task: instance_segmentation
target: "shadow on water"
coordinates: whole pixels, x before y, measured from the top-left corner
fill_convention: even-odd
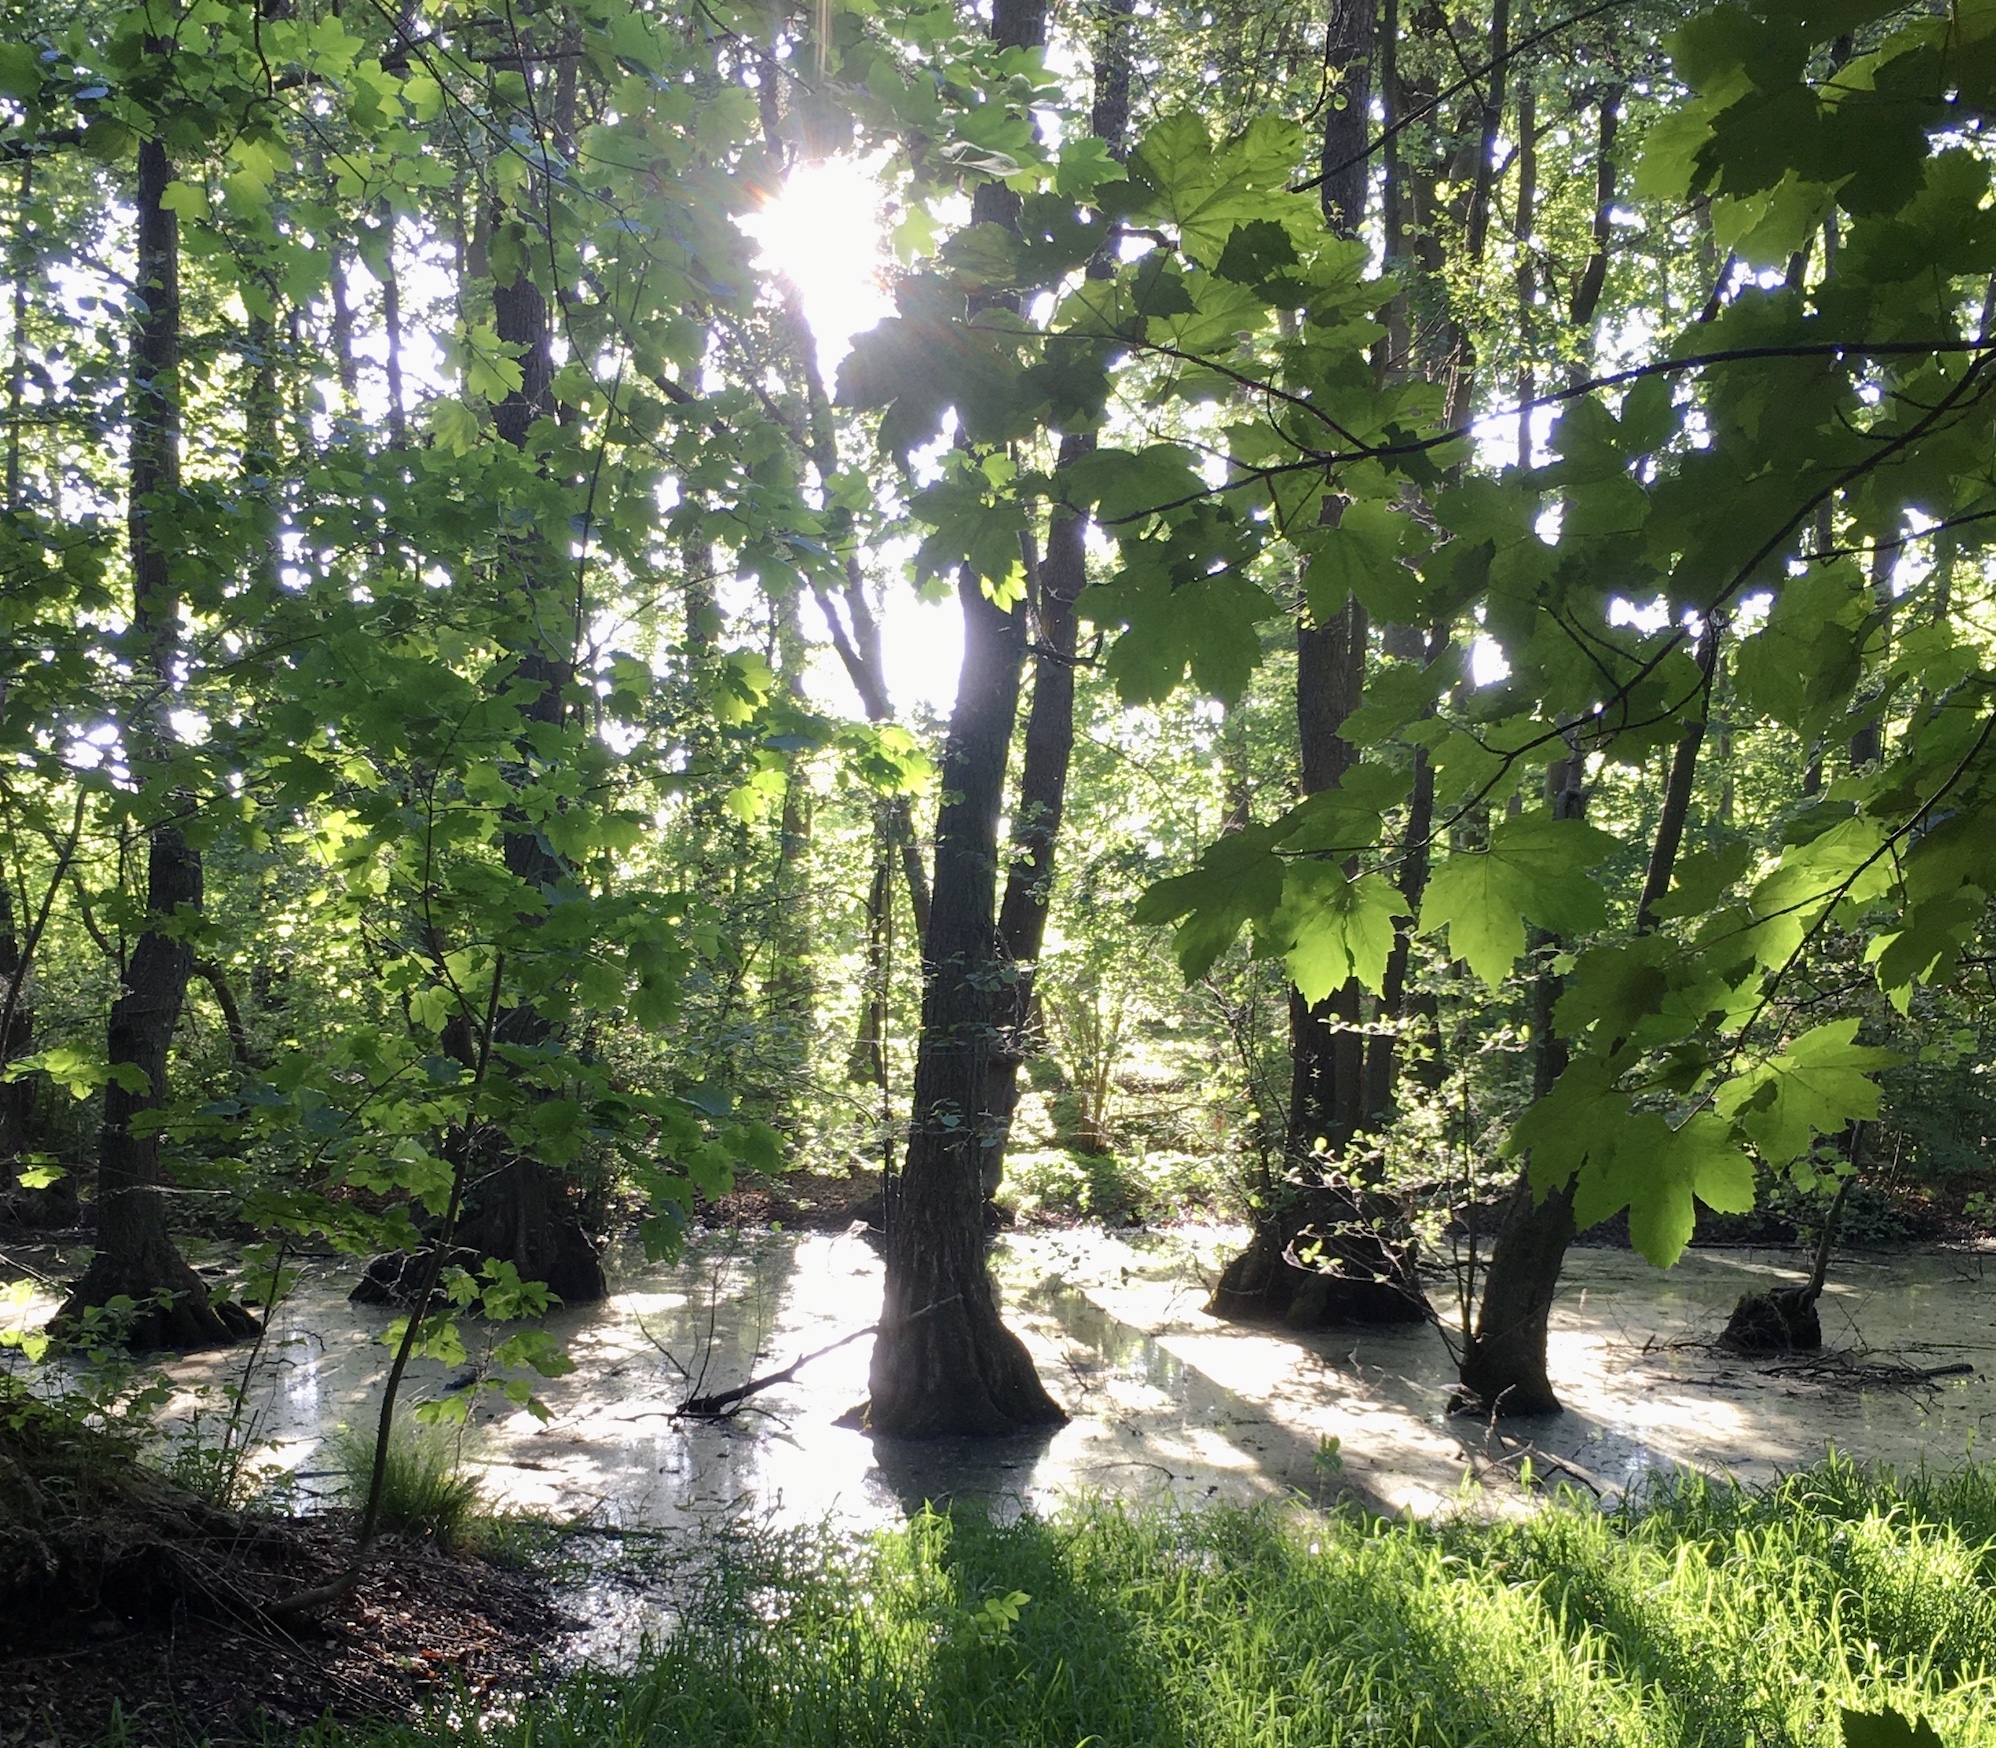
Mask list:
[[[1018,1293],[1016,1302],[1062,1331],[1072,1413],[1127,1431],[1141,1430],[1148,1435],[1126,1459],[1098,1458],[1089,1471],[1114,1489],[1117,1471],[1123,1471],[1120,1491],[1141,1491],[1162,1484],[1184,1500],[1188,1483],[1209,1497],[1222,1489],[1207,1477],[1215,1439],[1233,1447],[1270,1494],[1286,1494],[1324,1505],[1345,1499],[1369,1510],[1390,1513],[1397,1507],[1345,1468],[1341,1448],[1283,1421],[1252,1400],[1218,1383],[1141,1329],[1107,1312],[1082,1290],[1059,1279],[1046,1279]],[[1171,1408],[1136,1418],[1118,1412],[1114,1386],[1134,1384]],[[1167,1430],[1182,1435],[1174,1443],[1166,1439]]]
[[[961,1502],[972,1502],[998,1522],[1017,1522],[1027,1506],[1033,1477],[1046,1458],[1060,1429],[1038,1428],[1002,1439],[939,1438],[904,1439],[865,1434],[881,1481],[906,1515],[913,1516],[928,1508],[943,1509]]]

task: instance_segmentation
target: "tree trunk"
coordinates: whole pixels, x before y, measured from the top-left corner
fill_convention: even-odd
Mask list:
[[[1434,773],[1428,748],[1416,747],[1398,885],[1409,915],[1398,925],[1384,976],[1379,1006],[1382,1025],[1366,1044],[1364,1118],[1368,1132],[1379,1133],[1393,1120],[1403,1051],[1400,1044],[1410,1018],[1419,1016],[1429,1052],[1420,1062],[1416,1077],[1431,1090],[1440,1084],[1443,1069],[1437,1020],[1438,1005],[1432,993],[1409,991],[1413,933],[1431,867],[1430,838],[1434,828]],[[1387,627],[1387,653],[1397,656],[1421,654],[1432,664],[1448,647],[1446,625],[1436,625],[1424,642],[1412,627]]]
[[[255,1324],[238,1306],[211,1304],[206,1287],[181,1257],[168,1233],[156,1135],[134,1133],[134,1122],[166,1101],[169,1050],[192,970],[193,949],[178,928],[199,913],[203,897],[203,864],[171,814],[148,828],[147,916],[108,1019],[107,1060],[113,1078],[105,1089],[97,1175],[95,1255],[58,1314],[57,1325],[73,1327],[84,1313],[127,1295],[137,1307],[127,1331],[132,1346],[186,1348],[222,1344],[252,1332]],[[180,429],[178,240],[176,216],[162,204],[174,170],[162,143],[147,139],[139,147],[136,199],[138,312],[132,346],[129,537],[136,627],[143,645],[142,680],[149,696],[128,727],[134,776],[169,757],[167,715],[179,649],[179,601],[174,594],[168,549],[154,527],[154,513],[178,490]]]
[[[984,1192],[987,1200],[998,1190],[1019,1094],[1019,1070],[1042,1041],[1036,978],[1052,896],[1055,849],[1062,817],[1074,736],[1076,604],[1086,584],[1086,519],[1058,506],[1049,517],[1045,552],[1040,564],[1032,690],[1007,879],[999,916],[999,948],[1013,968],[1013,978],[998,991],[999,1027],[988,1096],[997,1138],[985,1161]],[[1094,62],[1093,132],[1118,161],[1126,157],[1134,0],[1110,0]],[[1097,448],[1093,434],[1076,432],[1063,437],[1057,467],[1070,468]],[[1090,277],[1107,277],[1114,269],[1106,253],[1099,253],[1088,269]]]
[[[31,1076],[15,1081],[0,1080],[0,1216],[31,1227],[61,1227],[73,1224],[79,1210],[74,1180],[66,1175],[44,1190],[30,1190],[17,1181],[27,1155],[33,1151],[36,1082]],[[30,952],[19,931],[11,890],[0,880],[0,1071],[32,1051],[34,1016]],[[0,702],[4,702],[4,687],[0,687]]]
[[[1277,1187],[1248,1248],[1229,1262],[1207,1308],[1217,1316],[1306,1327],[1332,1323],[1422,1321],[1429,1316],[1410,1241],[1396,1231],[1398,1211],[1390,1201],[1324,1166],[1345,1156],[1351,1142],[1370,1128],[1363,992],[1355,979],[1312,1007],[1293,987],[1289,995],[1292,1075],[1286,1145],[1290,1181]],[[1340,730],[1362,694],[1369,625],[1364,607],[1353,597],[1327,624],[1298,624],[1296,704],[1302,793],[1308,797],[1337,787],[1356,757]],[[1340,235],[1356,235],[1363,223],[1370,162],[1367,152],[1377,0],[1334,0],[1328,28],[1327,63],[1337,76],[1337,101],[1327,113],[1321,157],[1320,199],[1327,224]]]
[[[1060,1423],[1065,1417],[1040,1384],[1024,1345],[1003,1325],[986,1261],[982,1216],[983,1154],[996,1140],[987,1101],[993,1040],[988,992],[1001,969],[992,918],[996,896],[997,830],[1024,653],[1024,617],[994,606],[973,574],[958,580],[966,633],[963,666],[944,755],[930,927],[925,942],[922,1028],[904,1173],[887,1211],[885,1302],[870,1371],[869,1428],[901,1436],[1007,1434]]]
[[[779,818],[777,854],[772,881],[773,912],[769,937],[772,962],[768,991],[773,1068],[777,1079],[774,1104],[777,1126],[798,1139],[810,1113],[798,1100],[809,1084],[815,1035],[816,987],[812,959],[813,940],[809,866],[814,800],[807,769],[797,760],[787,775]],[[777,603],[774,610],[779,676],[790,695],[802,704],[805,650],[798,624],[795,597]]]
[[[1515,1188],[1491,1256],[1474,1333],[1465,1348],[1454,1407],[1464,1411],[1497,1415],[1555,1412],[1561,1408],[1547,1371],[1548,1321],[1566,1251],[1575,1236],[1572,1182],[1539,1198],[1534,1195],[1526,1169]],[[1638,911],[1636,933],[1647,933],[1654,925],[1653,905],[1669,888],[1695,783],[1697,757],[1703,742],[1717,652],[1707,636],[1705,709],[1683,731],[1675,750]],[[1567,1048],[1551,1023],[1561,981],[1548,967],[1533,990],[1534,1099],[1548,1093],[1567,1065]],[[1578,759],[1554,765],[1547,778],[1555,817],[1583,818],[1585,798]]]
[[[455,1235],[458,1245],[515,1265],[523,1279],[542,1281],[568,1304],[600,1301],[608,1290],[595,1246],[586,1233],[571,1188],[542,1161],[512,1147],[467,1192]],[[554,545],[530,530],[508,543],[519,589],[532,603],[533,639],[521,653],[518,675],[541,688],[522,710],[529,723],[563,728],[567,717],[566,693],[572,674],[574,608]],[[495,428],[505,441],[524,451],[535,420],[554,415],[552,348],[546,299],[523,258],[509,283],[493,285],[494,325],[498,338],[516,351],[523,381],[495,409]],[[508,872],[533,890],[555,889],[568,878],[568,869],[539,833],[510,829],[502,834],[502,855]],[[509,1011],[498,1030],[501,1043],[535,1046],[550,1036],[550,1022],[528,1003]]]
[[[930,918],[924,937],[922,1022],[904,1173],[887,1209],[885,1298],[870,1368],[869,1428],[896,1436],[1005,1435],[1061,1424],[1066,1417],[1041,1384],[1025,1347],[1003,1323],[986,1259],[982,1212],[985,1150],[998,1140],[988,1102],[993,1035],[990,992],[1005,974],[996,924],[998,829],[1025,654],[1024,612],[1002,610],[987,597],[979,576],[967,566],[957,579],[964,624],[964,655],[942,765]],[[1045,41],[1045,0],[994,0],[991,35],[999,47],[1040,47]],[[972,201],[975,220],[1017,225],[1019,197],[998,183],[985,183]]]
[[[1461,1411],[1503,1415],[1557,1412],[1560,1407],[1547,1373],[1548,1320],[1565,1253],[1575,1235],[1572,1184],[1535,1197],[1528,1170],[1522,1172],[1506,1207],[1486,1277],[1475,1330],[1465,1349],[1454,1406]],[[1559,943],[1542,933],[1535,940],[1542,967],[1532,989],[1533,1098],[1544,1097],[1566,1069],[1569,1050],[1552,1023],[1563,980],[1550,966]],[[1547,797],[1555,818],[1580,819],[1585,814],[1584,766],[1571,757],[1554,764],[1547,773]]]
[[[1020,787],[1014,807],[1009,869],[998,920],[999,950],[1012,975],[995,993],[996,1022],[986,1098],[995,1131],[983,1165],[983,1193],[988,1200],[998,1190],[1019,1092],[1019,1070],[1040,1044],[1036,983],[1052,892],[1055,848],[1063,811],[1074,733],[1075,602],[1085,584],[1085,522],[1079,515],[1057,508],[1050,519],[1038,595],[1039,651],[1035,654],[1032,698],[1026,726]],[[1094,449],[1093,436],[1070,436],[1061,443],[1060,463],[1065,467]]]
[[[1306,1158],[1321,1144],[1332,1158],[1342,1157],[1351,1141],[1366,1130],[1362,991],[1354,979],[1312,1008],[1291,991],[1292,1090],[1288,1146],[1292,1157]],[[1360,702],[1369,625],[1364,608],[1352,597],[1339,617],[1322,626],[1298,626],[1297,710],[1302,794],[1310,796],[1336,788],[1355,759],[1354,749],[1340,735],[1344,721]]]

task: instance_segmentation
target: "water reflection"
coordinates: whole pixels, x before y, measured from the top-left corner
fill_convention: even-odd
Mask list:
[[[1493,1428],[1446,1417],[1451,1358],[1433,1328],[1302,1334],[1239,1329],[1203,1315],[1204,1283],[1233,1234],[1215,1228],[1148,1237],[1081,1231],[1011,1235],[994,1254],[1009,1314],[1071,1422],[1031,1441],[895,1443],[833,1424],[865,1396],[869,1342],[839,1348],[721,1424],[677,1420],[678,1403],[771,1370],[870,1322],[879,1308],[880,1262],[859,1240],[821,1235],[713,1238],[670,1270],[620,1256],[609,1301],[549,1318],[579,1369],[542,1387],[549,1424],[488,1394],[474,1411],[469,1448],[496,1503],[637,1532],[729,1517],[861,1527],[892,1521],[925,1501],[980,1496],[1006,1516],[1084,1489],[1195,1500],[1350,1496],[1381,1510],[1435,1511],[1479,1484],[1481,1509],[1510,1509],[1523,1461],[1611,1496],[1672,1464],[1760,1479],[1835,1447],[1901,1464],[1960,1461],[1995,1417],[1996,1303],[1976,1254],[1840,1259],[1822,1311],[1829,1345],[1928,1368],[1967,1362],[1976,1370],[1909,1393],[1723,1355],[1708,1346],[1740,1291],[1800,1276],[1792,1255],[1696,1251],[1666,1275],[1619,1251],[1576,1252],[1554,1317],[1551,1368],[1568,1413]],[[262,1435],[307,1500],[333,1497],[326,1441],[342,1425],[368,1422],[386,1369],[388,1312],[346,1304],[347,1273],[327,1267],[280,1309],[252,1399]],[[181,1410],[241,1374],[239,1353],[177,1362]],[[408,1384],[413,1400],[442,1393],[455,1381],[446,1367],[417,1361]]]

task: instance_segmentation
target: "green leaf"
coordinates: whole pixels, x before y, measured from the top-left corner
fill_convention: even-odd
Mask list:
[[[1283,269],[1297,265],[1300,259],[1285,227],[1269,219],[1256,219],[1236,227],[1229,236],[1214,269],[1221,277],[1252,286],[1261,285]]]
[[[1447,930],[1449,950],[1495,990],[1525,950],[1526,920],[1564,937],[1597,928],[1606,916],[1603,892],[1587,872],[1617,847],[1614,837],[1583,822],[1536,813],[1504,821],[1492,831],[1489,850],[1452,855],[1433,873],[1422,903],[1419,932],[1431,935]]]
[[[1419,578],[1398,557],[1410,525],[1407,518],[1383,502],[1363,500],[1345,506],[1337,524],[1312,531],[1299,541],[1312,552],[1303,583],[1313,619],[1322,625],[1343,611],[1348,596],[1355,596],[1378,623],[1412,623],[1421,616],[1422,600]]]
[[[430,427],[436,444],[450,455],[467,454],[478,443],[480,430],[478,416],[468,404],[454,397],[444,397],[435,402],[430,411]]]
[[[1399,890],[1379,874],[1364,874],[1350,880],[1334,862],[1309,860],[1290,863],[1284,878],[1282,904],[1268,925],[1271,937],[1289,942],[1286,953],[1290,976],[1306,1000],[1314,1004],[1354,977],[1376,994],[1382,987],[1395,936],[1395,919],[1410,914]]]
[[[208,202],[205,190],[181,179],[169,183],[159,199],[162,209],[190,220],[206,219],[208,212]]]
[[[1671,1267],[1688,1244],[1695,1224],[1693,1197],[1718,1212],[1750,1212],[1754,1202],[1753,1164],[1734,1137],[1731,1124],[1702,1112],[1673,1133],[1660,1118],[1638,1119],[1616,1149],[1613,1193],[1617,1200],[1626,1197],[1632,1245],[1656,1268]]]
[[[1838,1132],[1849,1121],[1877,1116],[1881,1091],[1870,1074],[1904,1060],[1897,1052],[1854,1044],[1858,1018],[1829,1022],[1800,1036],[1776,1057],[1722,1084],[1715,1095],[1715,1109],[1737,1123],[1771,1167],[1785,1165],[1807,1151],[1816,1135]]]
[[[1243,925],[1270,917],[1282,903],[1285,880],[1284,864],[1274,852],[1274,832],[1267,826],[1253,825],[1225,836],[1206,849],[1193,872],[1159,881],[1146,890],[1134,908],[1133,920],[1140,926],[1155,927],[1182,919],[1173,947],[1188,982],[1198,980],[1236,939]]]
[[[1658,917],[1702,916],[1715,908],[1723,894],[1738,880],[1753,860],[1753,846],[1745,840],[1716,850],[1702,850],[1678,859],[1671,889],[1654,907]]]
[[[1531,1105],[1512,1126],[1502,1149],[1507,1157],[1528,1157],[1532,1189],[1539,1198],[1572,1182],[1592,1155],[1610,1156],[1628,1121],[1629,1101],[1615,1084],[1619,1070],[1611,1059],[1588,1055],[1573,1061],[1550,1092]]]
[[[1060,195],[1069,200],[1087,200],[1104,184],[1123,180],[1126,174],[1125,167],[1110,154],[1107,144],[1099,136],[1089,134],[1066,140],[1061,147],[1056,167],[1054,186]]]

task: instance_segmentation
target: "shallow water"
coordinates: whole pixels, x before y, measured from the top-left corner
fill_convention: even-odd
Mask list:
[[[1613,1497],[1654,1471],[1679,1466],[1759,1480],[1836,1448],[1902,1465],[1962,1461],[1996,1417],[1996,1259],[1972,1253],[1840,1258],[1822,1308],[1829,1348],[1924,1369],[1966,1363],[1976,1370],[1909,1390],[1719,1354],[1709,1347],[1739,1293],[1802,1276],[1793,1253],[1700,1250],[1664,1274],[1624,1251],[1575,1251],[1554,1316],[1551,1370],[1568,1412],[1494,1427],[1446,1416],[1450,1354],[1435,1328],[1293,1334],[1241,1329],[1204,1315],[1205,1286],[1237,1232],[1216,1228],[1130,1236],[1083,1230],[1008,1235],[994,1252],[1009,1314],[1072,1419],[1051,1436],[995,1442],[878,1440],[832,1424],[865,1395],[867,1340],[828,1354],[724,1424],[680,1421],[672,1410],[690,1394],[730,1387],[866,1325],[878,1313],[880,1262],[856,1237],[782,1234],[711,1240],[671,1269],[620,1256],[609,1301],[549,1318],[578,1370],[538,1388],[553,1417],[546,1426],[491,1393],[479,1398],[467,1446],[496,1504],[625,1528],[673,1528],[741,1515],[778,1523],[884,1524],[926,1501],[976,1494],[1005,1513],[1085,1490],[1197,1500],[1352,1496],[1376,1509],[1430,1512],[1469,1494],[1480,1510],[1511,1508],[1522,1463]],[[347,1272],[311,1274],[277,1315],[250,1398],[259,1436],[308,1502],[337,1494],[328,1440],[341,1426],[369,1424],[390,1356],[380,1340],[391,1314],[346,1304]],[[181,1413],[242,1376],[243,1355],[223,1352],[175,1363]],[[405,1389],[412,1402],[445,1390],[451,1369],[417,1361]]]

